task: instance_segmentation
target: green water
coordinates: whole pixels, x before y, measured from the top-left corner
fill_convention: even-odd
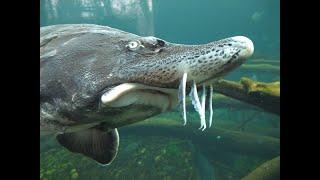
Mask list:
[[[240,106],[217,106],[214,110],[214,127],[202,132],[198,132],[197,128],[200,127],[199,116],[190,108],[188,116],[189,123],[184,127],[183,122],[177,110],[165,113],[137,124],[119,129],[120,139],[119,154],[113,163],[108,166],[100,166],[93,161],[78,154],[73,154],[57,144],[53,137],[42,137],[40,145],[40,179],[175,179],[240,179],[265,162],[280,155],[279,141],[280,137],[280,116],[250,107],[246,104],[239,102]],[[251,68],[240,68],[228,75],[225,79],[239,81],[241,77],[248,77],[255,80],[265,82],[280,81],[279,69],[280,53],[279,1],[272,0],[132,0],[40,0],[40,26],[70,23],[91,23],[110,26],[116,28],[143,36],[150,35],[158,37],[171,42],[189,44],[199,44],[237,35],[243,35],[249,37],[255,44],[255,54],[243,65]],[[159,128],[151,129],[150,124]],[[263,68],[254,68],[257,64]],[[215,96],[220,96],[216,92]]]

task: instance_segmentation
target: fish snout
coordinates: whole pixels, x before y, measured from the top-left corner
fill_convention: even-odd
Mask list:
[[[241,47],[241,51],[239,52],[239,56],[244,59],[247,59],[248,58],[253,54],[254,50],[254,46],[252,41],[248,38],[244,36],[235,36],[230,38],[232,39],[232,40],[237,43],[237,45]]]

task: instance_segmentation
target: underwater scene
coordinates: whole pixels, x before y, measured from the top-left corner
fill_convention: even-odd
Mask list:
[[[77,35],[71,34],[67,41],[59,40],[58,33],[80,31],[89,32],[107,33],[112,45],[105,44],[102,36],[87,38],[90,43],[93,38],[105,53],[103,57],[108,56],[116,59],[109,64],[108,77],[113,84],[100,91],[101,102],[90,107],[105,108],[106,104],[112,107],[103,114],[85,115],[94,118],[111,119],[106,122],[99,124],[82,120],[81,112],[88,109],[67,112],[61,111],[64,117],[80,118],[79,122],[90,124],[87,129],[98,128],[97,132],[86,133],[90,136],[103,130],[108,133],[90,140],[109,142],[105,146],[94,142],[91,145],[109,155],[101,157],[85,147],[81,139],[86,139],[85,135],[75,136],[61,136],[60,125],[50,123],[50,128],[54,126],[58,133],[45,134],[40,136],[40,180],[67,180],[71,179],[88,180],[115,180],[119,179],[140,180],[273,180],[280,179],[280,2],[276,0],[98,0],[40,0],[40,27],[65,24],[96,24],[92,25],[71,26],[61,30],[45,29],[40,38],[40,54],[42,73],[49,69],[50,73],[41,76],[40,88],[41,93],[48,89],[53,91],[42,96],[40,101],[60,96],[60,92],[55,89],[55,83],[49,83],[48,88],[44,84],[58,73],[63,84],[76,70],[62,68],[72,66],[83,67],[81,63],[93,62],[92,57],[86,49],[80,52],[72,52],[72,41]],[[40,126],[48,121],[53,115],[44,110],[55,109],[45,103],[41,103]],[[152,64],[156,58],[166,60],[168,67],[163,68],[163,64],[156,65],[168,71],[150,72],[155,68]],[[207,63],[213,55],[218,61],[221,50],[221,64],[226,56],[232,58],[222,65],[214,63],[211,69]],[[183,56],[191,65],[186,68],[177,62],[174,57]],[[75,57],[84,62],[71,61],[67,64],[59,64],[64,57]],[[58,56],[59,63],[50,63],[62,47],[64,56]],[[76,85],[68,87],[67,93],[83,84],[80,77]],[[209,49],[202,58],[202,50],[199,54],[191,52],[202,48]],[[237,47],[237,42],[246,42],[245,51]],[[95,70],[104,69],[104,64],[96,61]],[[189,69],[182,75],[176,76],[176,69]],[[82,98],[77,99],[80,93],[74,93],[71,102],[77,102]],[[89,81],[84,88],[89,95],[92,85]],[[61,105],[62,100],[55,98],[54,103]],[[48,34],[54,38],[43,40]],[[96,73],[95,80],[104,73]],[[107,26],[116,29],[110,29],[95,25]],[[121,43],[128,39],[132,40],[125,44]],[[116,50],[105,49],[111,46]],[[65,124],[72,123],[65,119]],[[126,50],[121,52],[122,45]],[[57,66],[57,71],[51,70]],[[144,65],[139,67],[137,62]],[[171,98],[176,99],[174,104]],[[118,62],[124,63],[118,66]]]

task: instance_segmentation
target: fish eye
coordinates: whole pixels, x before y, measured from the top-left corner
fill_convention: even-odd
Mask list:
[[[164,46],[165,44],[166,43],[162,40],[157,39],[157,43],[161,46]]]
[[[139,45],[140,44],[136,41],[132,41],[128,43],[127,47],[129,47],[131,49],[136,49]]]

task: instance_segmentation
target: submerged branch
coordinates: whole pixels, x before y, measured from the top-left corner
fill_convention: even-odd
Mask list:
[[[270,83],[266,83],[262,82],[254,81],[248,78],[242,77],[239,83],[237,82],[226,80],[220,80],[213,83],[213,89],[214,91],[225,95],[239,100],[256,106],[266,111],[279,115],[280,113],[280,82],[278,81]]]

